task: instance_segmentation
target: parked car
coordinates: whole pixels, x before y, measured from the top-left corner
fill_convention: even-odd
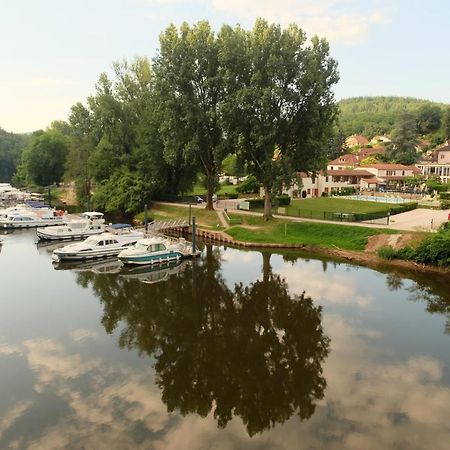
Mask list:
[[[204,201],[202,197],[198,196],[197,197],[196,195],[195,200],[197,204],[202,204]]]

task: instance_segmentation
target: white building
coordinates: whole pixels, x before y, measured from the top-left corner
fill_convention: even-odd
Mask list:
[[[450,144],[448,140],[443,146],[434,151],[430,159],[428,160],[421,161],[415,165],[421,170],[422,175],[426,178],[433,176],[437,177],[444,183],[450,182]]]

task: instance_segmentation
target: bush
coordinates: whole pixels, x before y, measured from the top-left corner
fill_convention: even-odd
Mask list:
[[[440,195],[440,199],[443,200],[450,200],[450,192],[441,192]]]
[[[450,266],[450,233],[447,231],[442,231],[425,240],[419,245],[415,252],[414,259],[417,262],[425,264],[432,264],[442,266]]]
[[[415,209],[419,206],[417,202],[410,202],[412,203],[407,203],[399,205],[391,206],[390,209],[391,214],[398,214],[404,212],[410,211]]]
[[[237,185],[236,192],[237,192],[241,194],[247,194],[258,193],[260,185],[259,183],[253,175],[249,175],[238,187]]]
[[[380,258],[387,260],[391,260],[396,258],[397,256],[397,252],[393,247],[389,246],[384,246],[379,248],[377,253]]]
[[[440,202],[440,208],[443,210],[450,209],[450,200],[444,200]]]
[[[260,209],[264,208],[264,199],[262,198],[257,198],[255,199],[249,199],[248,201],[249,205],[249,209]]]
[[[238,194],[236,193],[230,193],[225,195],[229,198],[227,199],[236,199],[238,198]]]
[[[291,198],[287,195],[279,195],[281,196],[277,196],[276,200],[279,207],[280,206],[289,206],[291,202]]]

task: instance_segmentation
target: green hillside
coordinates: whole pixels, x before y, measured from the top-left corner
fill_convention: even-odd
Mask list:
[[[391,133],[395,126],[395,122],[401,112],[407,111],[416,114],[425,106],[433,106],[438,107],[443,111],[448,105],[430,101],[407,97],[389,97],[379,96],[377,97],[359,97],[344,99],[338,102],[340,113],[339,124],[342,131],[345,135],[360,134],[370,137],[376,134]]]

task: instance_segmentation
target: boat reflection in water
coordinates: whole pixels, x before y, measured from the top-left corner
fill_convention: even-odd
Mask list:
[[[123,266],[121,262],[116,259],[110,258],[111,259],[95,260],[80,262],[54,262],[53,266],[55,270],[71,270],[78,273],[86,272],[90,272],[94,274],[119,274]]]
[[[119,343],[121,348],[136,349],[154,360],[156,385],[161,389],[163,401],[170,412],[177,411],[183,415],[197,414],[205,418],[211,411],[220,427],[224,427],[235,415],[241,418],[250,436],[284,422],[295,414],[302,420],[308,420],[314,413],[317,401],[323,398],[327,382],[322,374],[322,365],[328,354],[330,341],[323,331],[321,308],[305,295],[291,295],[285,280],[271,271],[270,254],[263,254],[263,273],[261,279],[246,286],[240,283],[228,286],[221,271],[220,250],[207,246],[206,253],[198,260],[184,265],[164,268],[171,276],[161,276],[158,282],[135,283],[138,272],[99,274],[92,271],[79,271],[76,282],[85,287],[91,287],[103,306],[102,323],[108,333],[120,332]],[[145,272],[146,277],[159,272]]]
[[[70,270],[78,273],[89,272],[95,274],[114,274],[130,280],[136,280],[150,284],[166,280],[172,275],[181,272],[191,261],[176,261],[158,264],[151,266],[143,266],[130,268],[125,266],[122,262],[116,259],[111,258],[109,259],[79,262],[61,262],[52,264],[55,270]]]

